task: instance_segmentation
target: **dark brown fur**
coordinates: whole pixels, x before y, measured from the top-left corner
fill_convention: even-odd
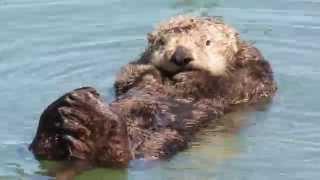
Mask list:
[[[243,103],[255,103],[273,96],[276,90],[270,65],[262,56],[258,50],[247,43],[243,43],[227,76],[215,77],[203,71],[187,71],[174,74],[168,74],[141,60],[125,66],[119,74],[115,86],[117,99],[109,105],[103,101],[97,92],[92,88],[81,88],[66,94],[50,105],[42,114],[36,136],[29,148],[37,157],[56,160],[81,159],[105,166],[127,166],[129,161],[136,158],[155,159],[167,158],[184,149],[194,133],[209,121],[213,121],[224,114],[232,110],[235,105]]]

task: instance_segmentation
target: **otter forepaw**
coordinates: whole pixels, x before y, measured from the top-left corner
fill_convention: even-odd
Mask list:
[[[191,81],[189,80],[194,78],[194,76],[195,72],[189,71],[185,71],[187,72],[181,72],[177,74],[173,77],[173,80],[176,82],[184,82]]]
[[[59,115],[60,115],[62,120],[61,123],[62,124],[57,124],[58,128],[60,127],[62,130],[71,134],[73,134],[80,138],[80,139],[84,139],[90,136],[91,132],[86,125],[89,118],[86,114],[80,111],[73,108],[67,107],[60,107],[62,108],[58,108]]]
[[[66,142],[68,146],[68,150],[67,150],[70,157],[83,160],[87,159],[86,154],[88,154],[90,153],[90,149],[88,145],[74,137],[70,135],[64,135],[63,138]]]
[[[99,94],[95,89],[91,88],[80,88],[82,89],[77,89],[71,92],[66,95],[65,100],[68,105],[72,107],[76,107],[82,109],[89,110],[89,109],[97,111],[101,110],[101,108],[107,108],[107,107],[101,99]]]
[[[113,149],[117,149],[117,152],[123,151],[124,152],[128,151],[127,146],[126,128],[125,124],[119,116],[110,110],[109,106],[102,100],[96,90],[92,88],[80,88],[66,94],[48,106],[41,116],[37,134],[30,147],[37,157],[43,157],[47,159],[61,160],[66,159],[79,159],[91,161],[97,161],[104,153],[106,157],[103,161],[111,161],[117,163],[119,158],[115,152],[111,154],[107,153]],[[114,147],[118,144],[113,141],[118,138],[119,138],[121,146]]]

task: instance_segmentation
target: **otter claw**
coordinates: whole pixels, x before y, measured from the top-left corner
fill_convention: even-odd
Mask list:
[[[58,112],[63,119],[79,120],[77,121],[79,121],[87,119],[86,115],[77,110],[73,108],[67,107],[60,107],[59,109],[58,107]]]
[[[83,87],[81,88],[76,89],[73,91],[79,91],[90,92],[99,96],[99,94],[94,88],[90,87]]]
[[[65,130],[69,131],[78,135],[80,139],[82,139],[86,137],[89,137],[91,133],[89,129],[88,131],[88,128],[82,125],[85,119],[88,119],[82,113],[67,107],[62,107],[64,108],[59,108],[58,111],[62,118],[62,121],[61,128]]]
[[[79,140],[78,140],[72,136],[68,135],[64,135],[63,138],[64,139],[68,142],[69,146],[68,148],[69,152],[69,156],[72,157],[79,159],[86,159],[86,153],[90,151],[89,150],[88,146]]]
[[[94,89],[89,87],[87,87],[83,88],[77,89],[67,94],[65,98],[65,101],[71,106],[81,107],[85,105],[90,101],[98,99],[100,96],[98,92]]]

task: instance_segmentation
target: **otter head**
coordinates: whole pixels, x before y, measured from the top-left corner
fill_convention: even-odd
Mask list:
[[[212,75],[217,76],[226,74],[229,65],[231,65],[235,55],[238,50],[238,46],[239,42],[238,33],[233,29],[217,19],[213,17],[191,17],[179,16],[173,18],[167,22],[160,24],[158,28],[147,36],[149,45],[147,50],[148,54],[148,61],[160,69],[171,73],[175,73],[186,70],[201,70],[209,72]]]

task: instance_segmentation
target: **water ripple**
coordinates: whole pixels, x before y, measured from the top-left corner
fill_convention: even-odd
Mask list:
[[[237,114],[233,117],[227,116],[225,122],[209,129],[198,135],[187,151],[180,153],[171,160],[163,162],[155,167],[138,171],[130,169],[120,173],[110,169],[87,171],[78,178],[89,179],[95,177],[126,179],[252,179],[319,179],[320,148],[319,137],[320,100],[318,91],[320,78],[319,62],[320,36],[320,1],[314,0],[254,1],[192,0],[156,1],[142,0],[138,3],[134,1],[114,0],[105,1],[101,0],[86,1],[70,0],[0,0],[0,84],[3,85],[0,92],[0,127],[1,131],[0,136],[0,178],[50,179],[46,175],[50,169],[35,160],[26,147],[34,135],[41,111],[51,102],[62,94],[80,86],[90,85],[95,87],[110,101],[113,97],[113,90],[112,86],[116,73],[121,66],[138,57],[145,47],[145,36],[156,23],[173,15],[188,12],[197,15],[213,15],[222,16],[225,21],[238,28],[243,38],[252,41],[272,63],[279,86],[279,91],[272,104],[266,108],[246,114]]]

